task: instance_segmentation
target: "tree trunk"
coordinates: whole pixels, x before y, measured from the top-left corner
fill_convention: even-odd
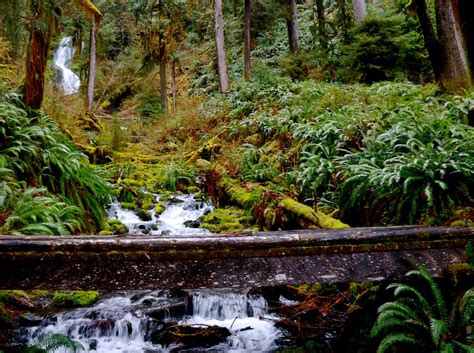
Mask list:
[[[325,47],[327,46],[327,42],[328,40],[326,31],[325,26],[325,15],[324,0],[316,0],[316,7],[317,25],[319,34],[321,38],[321,44]]]
[[[168,108],[167,85],[166,61],[166,45],[161,35],[159,37],[159,49],[160,71],[160,92],[162,108],[165,115],[167,115],[169,111]]]
[[[34,26],[30,33],[29,45],[27,50],[26,65],[26,73],[25,82],[23,90],[23,100],[26,107],[33,109],[40,109],[43,100],[45,77],[45,73],[50,45],[50,36],[42,31],[41,28]]]
[[[442,59],[442,49],[435,32],[431,18],[430,13],[425,0],[412,0],[412,5],[420,22],[422,32],[424,37],[425,45],[428,51],[429,56],[433,71],[436,81],[439,81],[440,75],[442,68],[443,64]]]
[[[244,79],[249,81],[251,74],[251,16],[252,18],[251,0],[244,0]]]
[[[467,48],[467,51],[470,63],[471,77],[473,77],[474,73],[474,19],[473,15],[474,11],[474,1],[470,0],[459,0],[460,7],[461,21],[461,25]]]
[[[355,23],[358,24],[363,21],[366,16],[367,16],[367,12],[365,0],[352,0],[353,8]]]
[[[90,33],[90,38],[89,61],[89,73],[88,77],[87,100],[87,113],[91,113],[93,109],[94,97],[95,78],[96,68],[96,37],[97,27],[95,18],[92,18],[91,28]]]
[[[297,15],[296,0],[288,0],[288,6],[287,21],[286,19],[287,24],[289,44],[290,53],[295,54],[299,52],[299,35],[297,25]]]
[[[438,32],[438,36],[442,49],[442,54],[443,64],[439,80],[441,87],[448,92],[458,92],[464,89],[471,87],[471,79],[469,69],[468,58],[465,43],[460,24],[459,4],[457,0],[436,0],[435,4]]]
[[[171,87],[172,91],[173,109],[173,113],[176,113],[177,111],[177,103],[176,84],[176,62],[174,59],[172,62],[172,70]]]
[[[229,91],[229,83],[227,71],[226,57],[224,41],[224,24],[223,19],[222,0],[214,0],[214,9],[215,31],[216,48],[217,56],[218,69],[220,82],[220,88],[222,93],[225,94]]]

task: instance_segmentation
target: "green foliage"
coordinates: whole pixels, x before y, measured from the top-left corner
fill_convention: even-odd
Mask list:
[[[421,352],[473,352],[472,343],[472,338],[468,333],[472,332],[474,321],[473,311],[474,305],[473,290],[466,291],[454,304],[450,315],[447,309],[446,303],[439,287],[426,268],[422,267],[406,274],[407,278],[412,279],[412,284],[394,283],[386,288],[394,290],[395,301],[385,303],[379,307],[377,320],[373,327],[371,336],[381,340],[376,353],[392,352],[393,347],[406,348],[410,347],[415,348]],[[466,337],[466,343],[458,342]]]
[[[53,298],[53,302],[55,306],[62,307],[81,307],[88,306],[94,303],[98,299],[99,293],[96,291],[72,291],[68,292],[55,292]]]
[[[31,346],[25,349],[23,353],[52,353],[57,351],[62,348],[64,348],[73,353],[85,349],[80,343],[73,340],[66,336],[59,334],[51,334],[53,335],[48,335],[37,338],[35,343]]]
[[[30,234],[67,234],[82,228],[91,231],[101,224],[105,216],[103,206],[109,202],[109,188],[90,164],[85,156],[73,146],[50,119],[40,113],[31,117],[23,108],[17,96],[0,97],[0,169],[0,228],[2,232]]]
[[[426,54],[420,37],[416,30],[416,24],[400,15],[386,18],[376,17],[369,17],[351,31],[351,39],[350,44],[344,47],[345,60],[352,71],[351,76],[358,76],[364,82],[374,82],[406,77],[413,78],[423,78],[422,74],[429,72],[429,62],[422,57]]]

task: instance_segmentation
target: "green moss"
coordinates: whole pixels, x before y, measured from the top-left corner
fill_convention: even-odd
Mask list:
[[[448,264],[447,271],[448,277],[452,284],[457,285],[461,282],[464,281],[469,282],[465,280],[468,278],[472,278],[474,275],[474,268],[468,263],[454,263],[449,265]]]
[[[167,202],[171,200],[172,199],[172,195],[170,194],[163,194],[165,195],[161,195],[159,199],[160,202]]]
[[[160,215],[165,211],[166,207],[163,203],[160,203],[156,205],[154,209],[156,215]]]
[[[244,211],[234,208],[228,208],[224,209],[222,208],[218,208],[213,212],[206,215],[202,218],[201,228],[207,229],[214,233],[222,233],[237,232],[242,231],[248,228],[248,224],[249,220],[245,215]]]
[[[142,221],[151,221],[152,219],[152,217],[150,211],[141,208],[136,210],[135,211],[135,212]]]
[[[103,229],[104,234],[100,234],[103,235],[115,235],[113,234],[119,235],[128,233],[129,231],[128,227],[123,224],[120,220],[116,219],[117,220],[112,220],[108,221],[110,228],[109,230]],[[108,233],[104,233],[107,232],[112,232],[112,234]]]
[[[114,235],[114,232],[110,230],[103,230],[99,232],[99,235],[104,236],[109,236]]]
[[[53,304],[58,307],[83,307],[88,306],[92,304],[98,300],[99,294],[97,291],[70,291],[68,292],[55,292],[53,298]]]
[[[145,204],[144,202],[141,208],[147,210],[151,209],[153,206],[153,204],[149,202],[146,202]]]
[[[120,235],[128,233],[129,231],[128,227],[122,224],[118,225],[115,225],[113,229],[114,229],[114,234]]]
[[[130,202],[121,202],[120,204],[122,208],[130,210],[135,210],[136,206],[134,203]]]

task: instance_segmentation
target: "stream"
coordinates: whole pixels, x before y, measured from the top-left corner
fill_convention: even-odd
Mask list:
[[[202,290],[197,292],[179,291],[163,291],[124,293],[117,293],[112,296],[104,298],[92,307],[82,308],[51,315],[38,326],[29,328],[27,334],[30,342],[34,342],[35,338],[40,336],[59,333],[68,336],[81,344],[84,352],[113,353],[111,352],[136,353],[199,351],[220,352],[247,352],[251,351],[268,352],[276,349],[275,340],[283,335],[273,324],[277,318],[267,313],[267,302],[260,296],[248,295],[244,292],[209,290]],[[200,346],[195,344],[172,342],[165,347],[155,342],[164,325],[191,325],[195,327],[207,327],[215,325],[229,329],[231,335],[225,340],[217,344]]]
[[[39,337],[55,334],[65,335],[80,343],[84,352],[112,353],[199,352],[271,352],[277,349],[277,340],[285,335],[275,325],[279,318],[269,313],[267,301],[261,296],[250,294],[248,290],[222,290],[164,290],[111,293],[104,296],[92,307],[72,309],[50,314],[44,317],[32,327],[24,328],[21,335],[23,340],[32,344]],[[204,229],[187,227],[186,224],[192,224],[205,214],[212,211],[213,207],[210,203],[196,200],[194,195],[175,195],[162,203],[167,206],[160,216],[150,209],[151,221],[141,221],[134,211],[123,208],[117,200],[107,208],[108,219],[120,219],[132,234],[150,234],[171,237],[182,235],[197,235],[209,233]],[[226,328],[226,336],[219,340],[207,338],[205,334],[199,334],[195,341],[178,340],[162,341],[163,331],[170,327],[212,328],[217,327]],[[157,203],[161,195],[155,195]],[[64,349],[56,352],[69,352]],[[283,304],[285,299],[281,298]]]

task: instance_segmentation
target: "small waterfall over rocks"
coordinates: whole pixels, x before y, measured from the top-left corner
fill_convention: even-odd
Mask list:
[[[182,195],[175,195],[168,201],[160,202],[166,207],[162,214],[158,215],[153,208],[149,211],[152,218],[148,221],[144,221],[132,210],[127,209],[121,206],[120,202],[116,200],[108,207],[107,212],[108,220],[117,219],[127,226],[130,234],[143,234],[173,236],[188,235],[198,235],[209,234],[209,230],[199,228],[199,219],[204,215],[214,210],[212,203],[196,200],[194,194],[186,194]],[[155,195],[156,200],[158,203],[161,195]]]
[[[110,353],[147,353],[192,351],[197,352],[271,352],[277,348],[275,340],[283,335],[274,325],[276,317],[268,314],[268,305],[263,297],[238,292],[210,290],[197,292],[175,291],[159,291],[143,293],[132,293],[116,295],[102,300],[93,307],[77,309],[49,316],[38,326],[28,329],[28,341],[33,342],[36,337],[51,334],[63,334],[79,342],[83,347],[85,352]],[[206,327],[215,326],[225,327],[231,332],[225,341],[210,347],[187,346],[179,343],[173,343],[164,347],[153,342],[153,335],[161,329],[165,324],[171,327],[186,325]],[[67,353],[65,349],[59,353]]]
[[[72,37],[67,36],[62,39],[53,57],[56,81],[58,82],[65,95],[73,94],[79,92],[80,84],[80,80],[78,76],[71,70],[72,62],[75,53],[75,49],[72,44]]]

